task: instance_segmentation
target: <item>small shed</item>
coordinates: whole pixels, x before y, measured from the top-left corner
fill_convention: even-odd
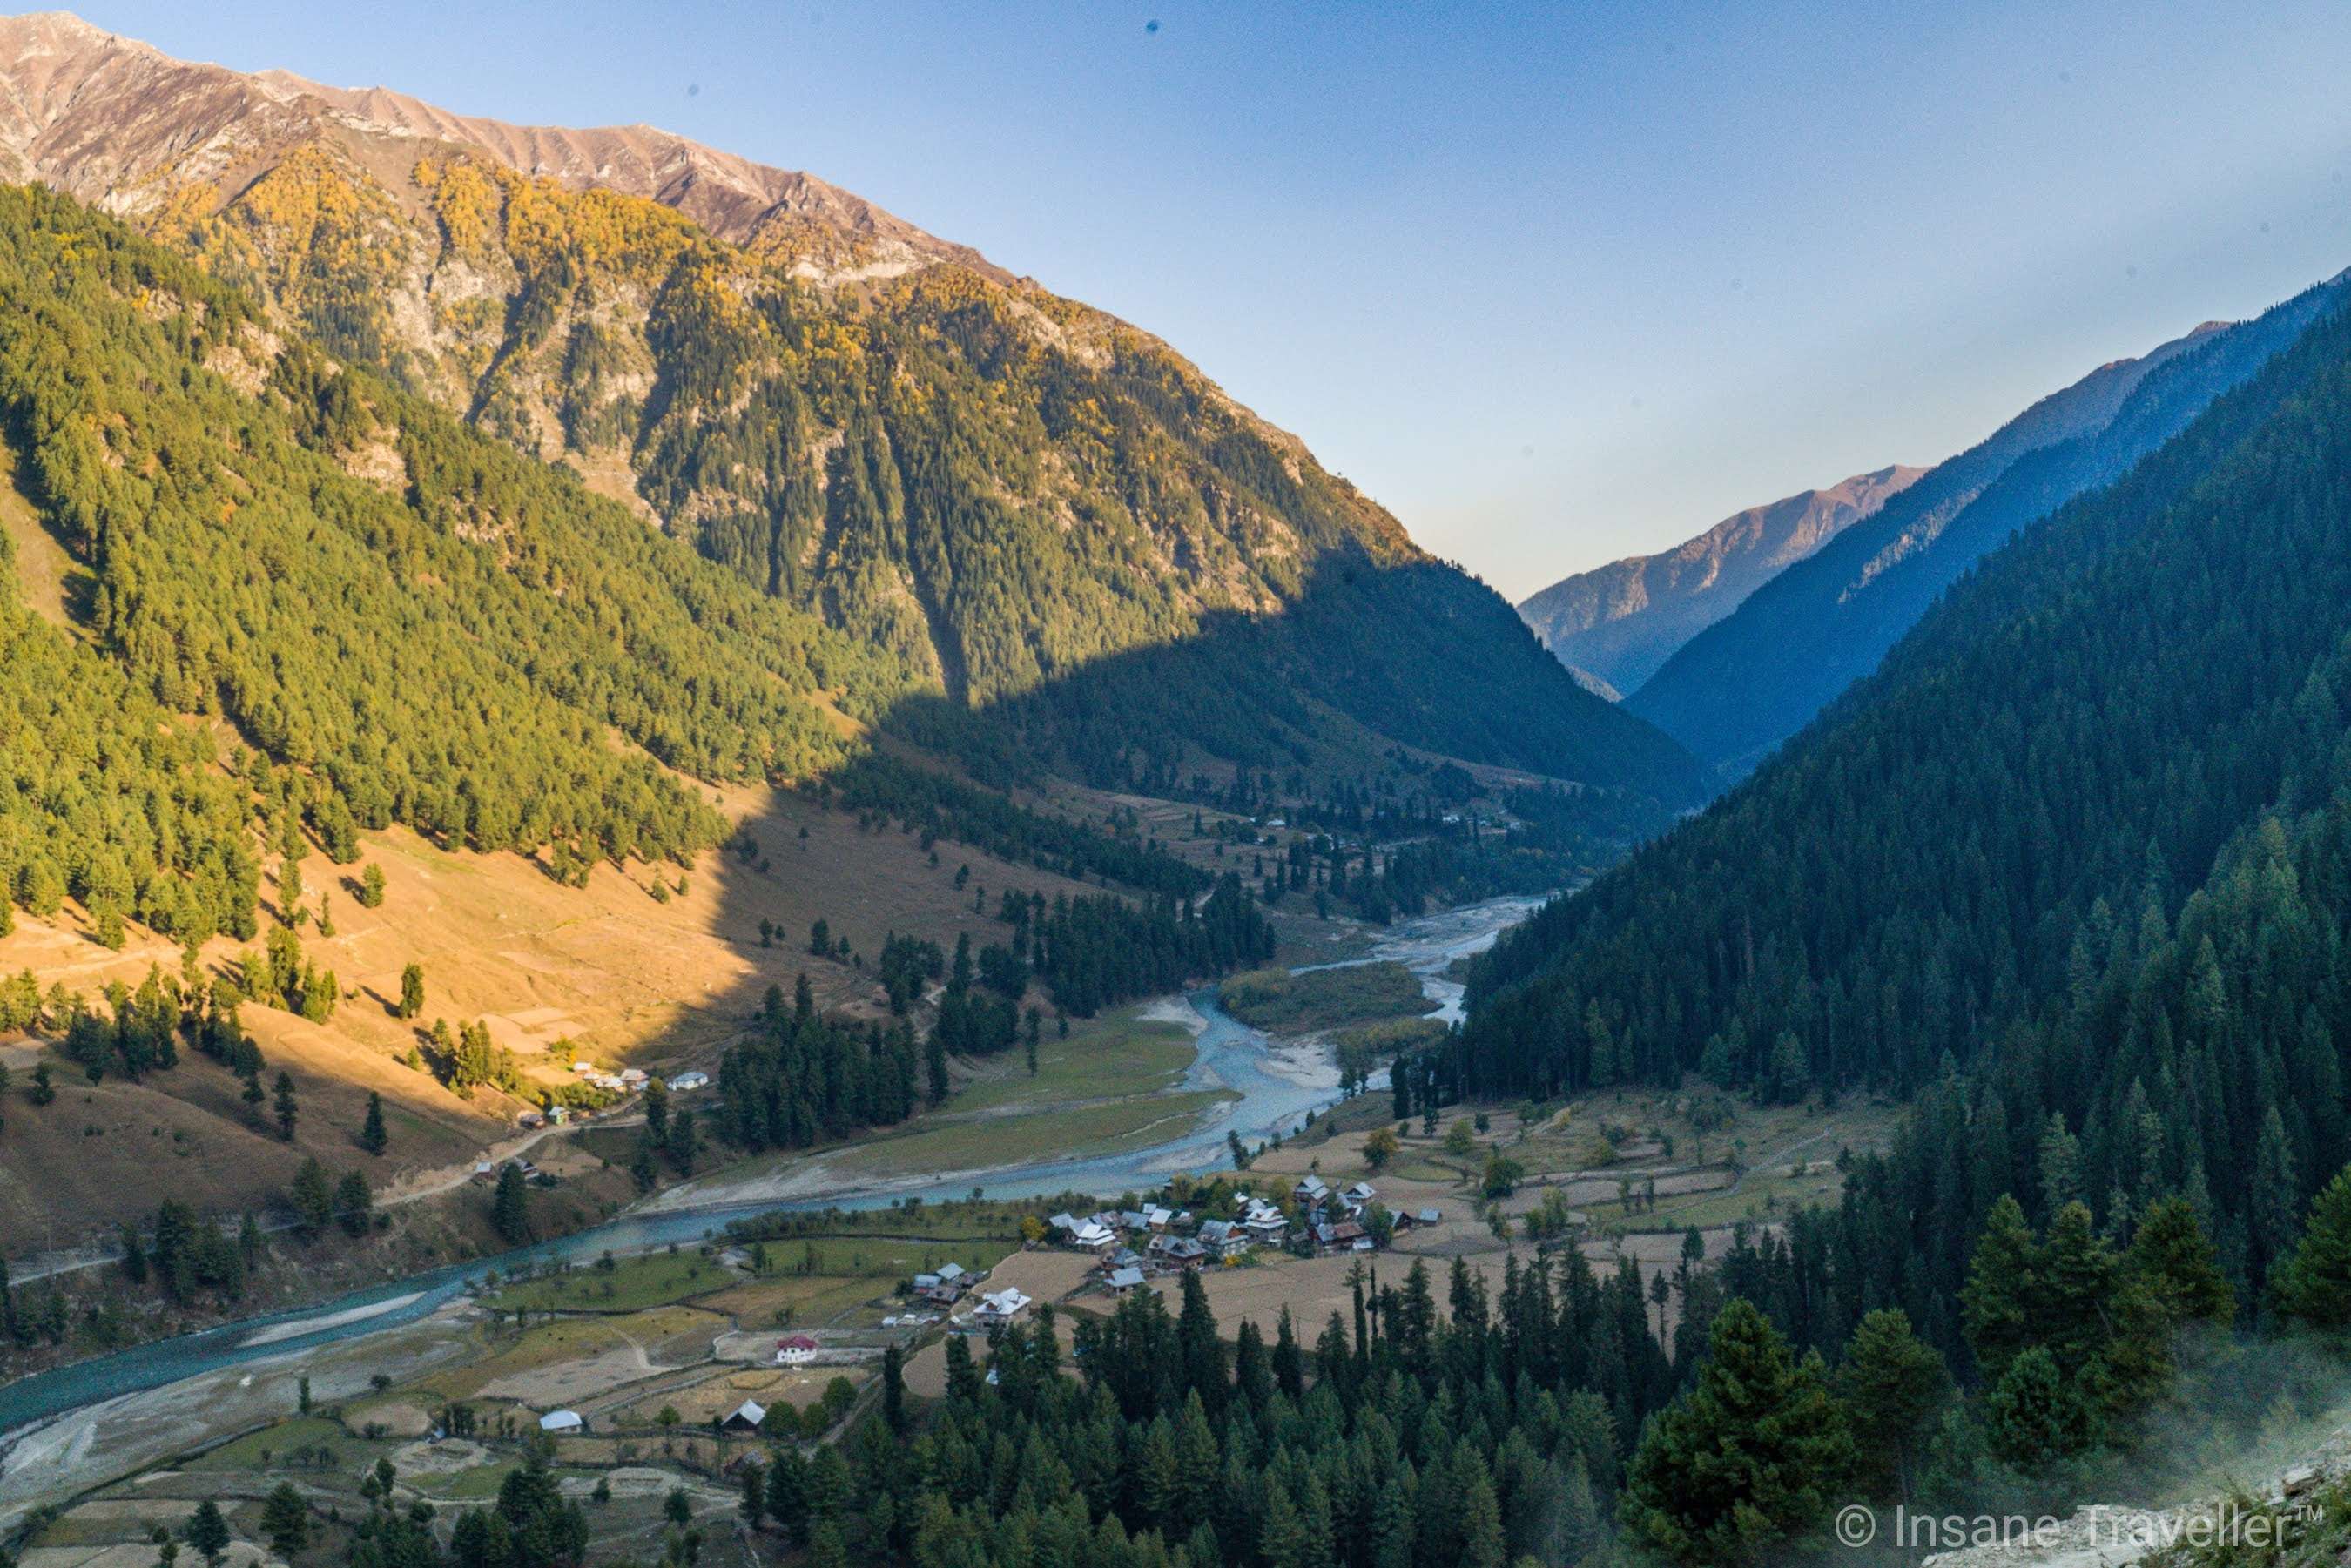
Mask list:
[[[540,1418],[539,1425],[542,1430],[552,1434],[579,1433],[585,1429],[583,1419],[577,1412],[568,1409],[560,1409],[548,1413]]]
[[[722,1424],[725,1430],[736,1432],[751,1432],[758,1429],[767,1413],[766,1408],[754,1400],[747,1399],[725,1418]]]

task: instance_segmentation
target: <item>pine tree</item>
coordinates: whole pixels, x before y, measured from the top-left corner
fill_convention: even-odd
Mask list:
[[[316,1158],[305,1159],[298,1169],[288,1193],[289,1204],[305,1236],[315,1236],[333,1218],[335,1210],[334,1191],[324,1168]]]
[[[948,1399],[959,1404],[969,1405],[977,1401],[984,1385],[981,1375],[974,1364],[969,1346],[963,1335],[950,1335],[946,1341],[946,1382]]]
[[[1460,1553],[1457,1561],[1462,1568],[1503,1568],[1506,1557],[1506,1541],[1500,1511],[1492,1482],[1479,1462],[1460,1500]]]
[[[1197,1270],[1186,1270],[1181,1283],[1182,1304],[1178,1316],[1176,1335],[1182,1385],[1199,1396],[1213,1417],[1221,1411],[1227,1391],[1227,1369],[1214,1312],[1208,1302],[1204,1284]]]
[[[893,1433],[904,1433],[908,1423],[903,1349],[893,1343],[885,1347],[882,1365],[883,1397],[882,1407],[885,1423]]]
[[[2053,1214],[2066,1204],[2084,1198],[2080,1145],[2060,1113],[2052,1111],[2044,1124],[2037,1152],[2043,1213]]]
[[[2126,1257],[2126,1268],[2149,1290],[2169,1329],[2199,1322],[2224,1331],[2232,1322],[2236,1307],[2235,1294],[2219,1265],[2217,1251],[2188,1197],[2175,1196],[2158,1200],[2143,1214]]]
[[[389,1145],[381,1092],[371,1092],[365,1118],[359,1140],[363,1150],[372,1155],[381,1156]]]
[[[1765,1552],[1816,1525],[1855,1462],[1853,1440],[1816,1355],[1797,1363],[1782,1335],[1752,1303],[1734,1296],[1716,1316],[1708,1336],[1708,1354],[1693,1388],[1651,1420],[1631,1464],[1623,1517],[1635,1538],[1691,1566],[1757,1562]]]
[[[338,1184],[334,1194],[334,1209],[337,1221],[348,1234],[355,1237],[364,1233],[372,1219],[372,1195],[365,1176],[359,1170],[346,1172]]]
[[[1294,1325],[1289,1305],[1285,1301],[1278,1314],[1276,1341],[1270,1357],[1270,1369],[1277,1389],[1296,1402],[1304,1397],[1304,1356],[1296,1337]]]
[[[1259,1555],[1266,1568],[1307,1568],[1310,1561],[1305,1526],[1286,1489],[1277,1484],[1268,1489],[1265,1512],[1259,1536]]]
[[[2351,1325],[2351,1166],[2335,1176],[2314,1201],[2307,1222],[2297,1243],[2273,1271],[2272,1287],[2280,1310],[2287,1315],[2322,1328],[2337,1331]]]
[[[308,1509],[300,1493],[288,1482],[280,1482],[266,1497],[261,1518],[261,1531],[279,1557],[290,1560],[308,1544],[309,1537]]]
[[[2039,1290],[2040,1249],[2015,1199],[2004,1196],[1994,1204],[1975,1246],[1960,1300],[1967,1340],[1986,1376],[1996,1381],[2011,1359],[2031,1343]]]
[[[412,962],[403,967],[401,981],[401,998],[393,1010],[395,1017],[405,1021],[419,1017],[425,1000],[423,972],[420,964]]]
[[[2062,1375],[2056,1360],[2046,1348],[2033,1345],[2014,1356],[1986,1400],[1987,1433],[1995,1454],[2028,1474],[2087,1448],[2094,1438],[2093,1416],[2086,1398]]]
[[[185,1539],[204,1558],[208,1566],[217,1564],[232,1540],[226,1521],[215,1501],[208,1498],[199,1503],[185,1527]]]
[[[767,1511],[784,1530],[789,1540],[796,1545],[806,1541],[811,1511],[806,1462],[794,1446],[787,1445],[774,1451],[768,1473]]]
[[[1588,1553],[1598,1533],[1598,1512],[1589,1472],[1580,1455],[1569,1454],[1562,1463],[1555,1460],[1552,1473],[1562,1478],[1551,1492],[1558,1500],[1553,1524],[1557,1549],[1545,1561],[1579,1562]]]
[[[2052,1350],[2062,1373],[2070,1377],[2083,1376],[2094,1359],[2108,1353],[2116,1334],[2116,1303],[2123,1283],[2121,1261],[2105,1238],[2099,1235],[2087,1207],[2074,1202],[2056,1211],[2038,1253],[2040,1294],[2031,1306],[2032,1341]]]
[[[2273,1104],[2264,1114],[2256,1144],[2249,1218],[2257,1275],[2285,1254],[2294,1242],[2300,1192],[2291,1147],[2277,1107]]]
[[[809,1542],[809,1568],[848,1568],[851,1563],[845,1536],[839,1522],[830,1518],[817,1521],[810,1532]]]
[[[493,1224],[500,1237],[511,1246],[519,1246],[530,1239],[531,1225],[528,1211],[528,1195],[524,1176],[518,1166],[510,1163],[503,1167],[495,1190],[492,1210]]]
[[[371,862],[362,870],[357,899],[363,907],[371,909],[380,908],[384,900],[386,889],[385,874],[378,864]]]
[[[293,1141],[298,1113],[294,1085],[289,1074],[282,1070],[276,1079],[274,1089],[274,1103],[277,1123],[281,1138],[289,1143]]]
[[[121,1264],[126,1278],[134,1285],[144,1284],[149,1273],[148,1260],[137,1227],[127,1221],[120,1226],[120,1234],[123,1250]]]
[[[1374,1499],[1370,1534],[1370,1562],[1373,1568],[1411,1568],[1415,1561],[1418,1488],[1416,1470],[1407,1458],[1394,1476],[1382,1478]]]
[[[1878,1490],[1893,1490],[1908,1498],[1917,1447],[1950,1384],[1941,1355],[1914,1334],[1907,1314],[1899,1309],[1879,1309],[1865,1315],[1849,1337],[1835,1384],[1848,1413],[1865,1478]]]

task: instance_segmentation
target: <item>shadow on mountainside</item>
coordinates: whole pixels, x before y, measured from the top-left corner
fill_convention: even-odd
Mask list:
[[[1395,743],[1442,757],[1647,797],[1670,810],[1696,802],[1704,788],[1696,761],[1657,729],[1579,686],[1497,593],[1462,573],[1430,561],[1387,567],[1344,555],[1326,558],[1289,606],[1273,615],[1209,611],[1194,636],[1093,658],[1028,691],[972,707],[933,693],[901,701],[881,723],[885,730],[957,760],[982,781],[1010,785],[1043,769],[1068,772],[1101,787],[1144,787],[1189,777],[1206,758],[1250,768],[1341,768],[1355,773]]]

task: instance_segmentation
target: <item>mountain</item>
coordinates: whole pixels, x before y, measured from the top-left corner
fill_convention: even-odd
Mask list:
[[[54,14],[0,23],[1,146],[17,171],[113,213],[262,301],[276,320],[532,455],[560,464],[749,584],[874,650],[932,696],[905,704],[902,727],[1005,777],[1045,763],[1121,787],[1186,778],[1204,755],[1252,767],[1351,766],[1395,744],[1607,788],[1687,799],[1697,773],[1679,748],[1559,671],[1490,590],[1421,552],[1393,517],[1146,332],[1040,287],[812,177],[766,168],[650,129],[548,131],[455,115],[381,89],[349,90],[192,64]],[[1105,697],[1148,695],[1148,720]]]
[[[2139,358],[2109,364],[2023,412],[1983,442],[1933,468],[1881,509],[1759,589],[1733,613],[1692,639],[1625,702],[1718,768],[1740,771],[1799,728],[1878,662],[1941,593],[1984,554],[2071,498],[2112,482],[2229,389],[2253,374],[2342,294],[2340,281],[2311,289],[2246,323],[2206,325]]]
[[[810,776],[844,760],[850,748],[829,710],[879,716],[913,681],[904,667],[644,528],[623,508],[468,430],[417,397],[339,368],[312,346],[274,334],[259,307],[68,200],[16,186],[1,193],[0,400],[10,412],[12,472],[43,526],[23,528],[11,553],[61,549],[78,584],[48,606],[53,626],[7,595],[30,683],[5,729],[21,787],[10,794],[0,874],[38,915],[54,910],[53,889],[173,935],[251,932],[256,855],[234,788],[207,780],[223,761],[284,767],[267,817],[306,820],[329,846],[397,821],[461,848],[549,853],[559,876],[592,859],[674,856],[716,841],[721,820],[682,779],[717,782]],[[88,737],[126,727],[139,747],[128,757]]]
[[[2111,483],[2075,496],[1959,580],[1866,680],[1709,809],[1503,940],[1472,972],[1458,1091],[1545,1097],[1610,1082],[1705,1082],[1771,1103],[1864,1089],[1928,1096],[1919,1130],[1876,1195],[1849,1206],[1842,1224],[1868,1234],[1880,1202],[1903,1214],[1883,1291],[1949,1324],[1969,1239],[2002,1192],[2048,1215],[2076,1192],[2115,1226],[2167,1193],[2189,1193],[2215,1217],[2221,1258],[2252,1301],[2303,1202],[2351,1156],[2342,1084],[2351,1067],[2351,973],[2340,939],[2351,905],[2351,313],[2304,303],[2301,334]],[[2229,336],[2217,334],[2168,369],[2210,376]],[[2041,1166],[2034,1151],[2054,1117],[2064,1167]]]
[[[1926,471],[1898,464],[1737,513],[1669,552],[1625,559],[1562,580],[1521,601],[1518,612],[1560,661],[1617,694],[1635,689],[1687,640],[1733,611],[1755,588],[1788,566],[1811,555],[1849,525],[1874,513]]]
[[[391,169],[434,143],[464,146],[510,172],[578,189],[597,188],[643,197],[676,211],[716,236],[772,255],[789,251],[810,277],[845,267],[874,278],[947,262],[994,271],[977,252],[938,239],[867,202],[804,172],[776,170],[644,125],[580,131],[518,126],[452,113],[386,89],[335,89],[277,69],[251,74],[174,59],[140,42],[99,29],[66,12],[0,18],[0,51],[7,55],[9,95],[0,110],[0,169],[12,180],[42,182],[123,216],[156,213],[190,186],[234,187],[264,175],[298,146],[332,141],[349,156],[375,158]]]

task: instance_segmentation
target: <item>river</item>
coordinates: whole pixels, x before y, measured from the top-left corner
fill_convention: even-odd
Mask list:
[[[934,1201],[967,1197],[976,1186],[992,1197],[1014,1198],[1079,1190],[1106,1197],[1161,1185],[1176,1173],[1206,1175],[1228,1165],[1227,1132],[1237,1129],[1249,1143],[1291,1130],[1337,1099],[1335,1085],[1281,1069],[1278,1042],[1227,1015],[1208,987],[1153,1004],[1159,1016],[1180,1018],[1196,1028],[1196,1057],[1181,1088],[1234,1090],[1240,1096],[1182,1134],[1142,1149],[1085,1158],[945,1175],[901,1183],[867,1184],[785,1198],[727,1199],[720,1175],[710,1200],[677,1202],[673,1193],[595,1228],[510,1252],[437,1268],[302,1308],[244,1320],[107,1354],[15,1381],[0,1391],[0,1433],[49,1419],[96,1402],[414,1322],[442,1309],[488,1273],[698,1240],[734,1219],[768,1212],[881,1207],[912,1196]],[[1443,973],[1458,958],[1481,951],[1544,901],[1521,895],[1467,905],[1399,923],[1376,939],[1370,955],[1341,962],[1399,961],[1415,973],[1447,1022],[1461,1017],[1462,987]]]

